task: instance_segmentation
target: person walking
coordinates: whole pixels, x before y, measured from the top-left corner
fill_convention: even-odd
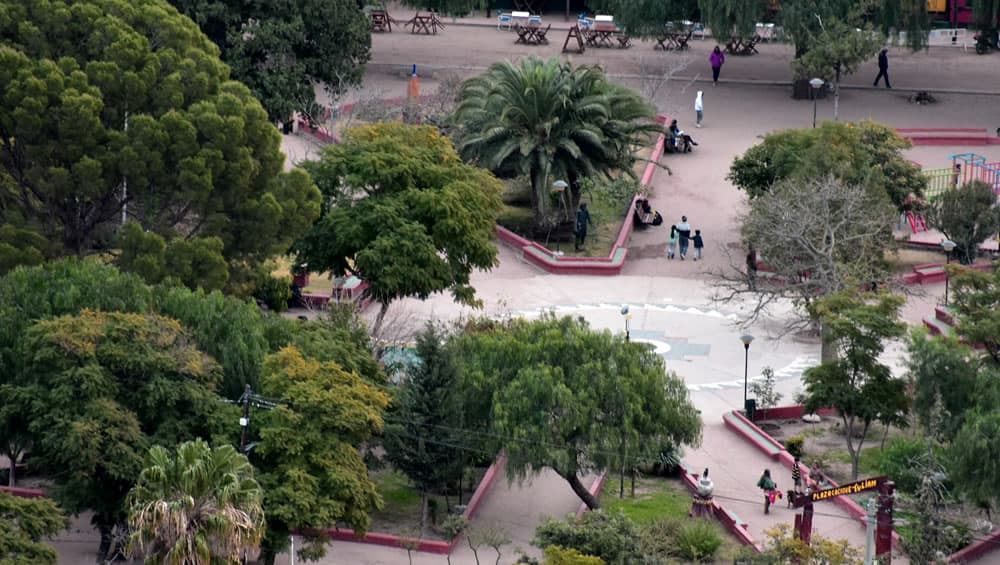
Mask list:
[[[793,489],[787,498],[788,498],[788,506],[792,507],[795,498],[804,493],[802,486],[802,477],[799,457],[795,456],[792,468],[792,473]]]
[[[667,258],[671,260],[675,258],[675,251],[677,244],[679,235],[677,229],[677,225],[671,225],[670,234],[668,238],[667,247]]]
[[[879,83],[880,79],[884,78],[886,88],[891,89],[888,73],[888,62],[887,49],[883,48],[880,52],[878,58],[878,62],[879,72],[873,84],[873,86],[877,87]]]
[[[694,107],[696,114],[696,128],[702,128],[703,112],[703,91],[699,90],[697,93]]]
[[[718,44],[714,49],[710,56],[710,63],[712,68],[713,78],[713,86],[717,85],[718,80],[722,66],[725,61],[725,57]]]
[[[688,249],[691,235],[691,227],[686,216],[682,216],[681,223],[676,226],[678,231],[679,241],[680,259],[685,260]]]
[[[575,249],[577,252],[581,251],[584,244],[587,233],[587,229],[588,225],[592,225],[592,223],[586,203],[581,203],[576,214],[576,218],[574,227],[575,243]]]
[[[702,259],[702,250],[704,246],[703,238],[702,238],[700,230],[695,230],[695,234],[692,238],[694,249],[694,260],[696,261]]]
[[[775,482],[772,480],[769,469],[765,469],[756,486],[764,491],[764,510],[765,514],[769,514],[769,509],[774,500],[777,488]]]

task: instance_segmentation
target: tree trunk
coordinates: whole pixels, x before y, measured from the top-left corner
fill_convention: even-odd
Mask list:
[[[531,199],[534,210],[536,225],[541,226],[548,220],[549,204],[550,197],[549,195],[550,189],[548,185],[548,170],[546,166],[540,166],[533,167],[530,174],[531,178]]]
[[[377,341],[379,338],[380,332],[389,308],[390,304],[389,302],[380,302],[380,309],[377,315],[374,323],[370,331],[373,341]],[[375,343],[376,350],[379,346]]]
[[[16,465],[18,457],[16,453],[8,456],[9,462],[9,468],[8,487],[16,487]]]
[[[114,526],[106,524],[97,524],[100,536],[100,542],[97,554],[96,563],[101,564],[106,563],[112,559],[116,554],[118,548],[114,538]]]
[[[834,106],[833,117],[834,121],[838,121],[839,111],[839,92],[840,70],[839,65],[836,70],[834,85]]]
[[[852,480],[856,480],[858,476],[859,451],[856,451],[853,444],[853,418],[849,419],[845,416],[841,415],[844,428],[848,451],[851,461],[851,466]]]
[[[828,338],[829,334],[829,330],[820,321],[821,349],[821,363],[835,362],[838,357],[836,348],[834,343]]]
[[[425,536],[428,513],[428,494],[426,490],[421,490],[421,508],[419,536],[421,539]]]
[[[557,473],[567,481],[574,492],[587,506],[589,510],[594,510],[600,508],[600,504],[596,497],[591,494],[586,487],[585,488],[575,473],[565,474],[557,471]]]

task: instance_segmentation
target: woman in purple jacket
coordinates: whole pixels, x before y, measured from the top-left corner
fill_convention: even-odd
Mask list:
[[[710,56],[710,62],[712,67],[713,77],[713,86],[717,84],[721,68],[725,61],[725,57],[717,44]]]

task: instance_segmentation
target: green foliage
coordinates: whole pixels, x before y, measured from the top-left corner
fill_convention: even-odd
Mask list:
[[[712,560],[723,542],[715,524],[705,520],[696,520],[683,523],[680,527],[676,537],[676,554],[687,562],[707,562]]]
[[[359,448],[382,430],[384,411],[388,404],[387,396],[354,373],[348,372],[335,362],[322,362],[305,358],[296,348],[289,346],[266,358],[262,387],[263,396],[279,404],[276,408],[258,415],[260,442],[251,453],[260,484],[264,487],[267,528],[263,551],[270,558],[285,547],[290,531],[310,532],[303,550],[307,555],[322,556],[326,539],[322,532],[333,524],[343,524],[363,533],[371,523],[367,512],[380,507],[382,503],[370,478]]]
[[[858,549],[852,546],[848,540],[843,540],[832,541],[815,534],[811,538],[809,545],[798,539],[789,524],[779,524],[773,528],[765,531],[767,541],[764,552],[753,558],[752,563],[822,563],[826,565],[853,565],[864,562],[864,557]]]
[[[911,332],[908,344],[908,378],[912,386],[913,406],[916,417],[926,434],[945,442],[950,442],[963,424],[967,413],[977,402],[977,384],[981,370],[972,350],[954,337],[937,337],[929,338],[925,330],[919,329]],[[933,417],[939,409],[943,411],[943,417],[935,422]]]
[[[604,510],[610,513],[620,512],[641,528],[664,517],[677,518],[687,517],[691,507],[691,496],[677,481],[660,480],[641,480],[639,487],[642,492],[635,495],[618,498],[617,483],[614,489],[606,488],[602,496],[602,505]]]
[[[816,77],[834,82],[834,121],[838,120],[840,84],[842,77],[854,73],[862,63],[878,53],[884,43],[884,37],[868,25],[858,28],[839,19],[832,19],[825,22],[821,30],[810,37],[808,52],[792,61],[792,67],[796,79],[809,79]]]
[[[366,64],[370,57],[370,23],[354,0],[291,0],[283,2],[233,2],[222,0],[169,0],[175,7],[198,24],[211,41],[217,45],[223,59],[233,70],[233,77],[248,86],[262,103],[272,121],[286,121],[297,110],[315,119],[315,84],[321,82],[334,99],[349,89],[360,85]]]
[[[515,65],[509,62],[495,63],[487,72],[466,81],[459,98],[459,104],[451,121],[456,127],[456,144],[463,159],[482,165],[500,176],[528,175],[532,185],[531,200],[539,226],[550,217],[552,183],[559,179],[568,182],[573,198],[565,204],[569,210],[574,209],[579,198],[580,182],[587,177],[611,178],[618,174],[635,176],[633,149],[662,128],[653,121],[654,109],[635,92],[610,82],[598,66],[573,66],[554,57],[546,61],[528,56]]]
[[[727,178],[752,199],[758,198],[779,181],[789,179],[797,182],[824,177],[830,174],[848,184],[863,186],[873,195],[886,194],[897,208],[901,208],[904,200],[910,193],[920,197],[924,192],[925,182],[918,167],[907,160],[901,152],[911,145],[891,128],[870,120],[856,123],[827,122],[814,129],[785,130],[765,135],[764,141],[751,148],[734,161]]]
[[[703,23],[712,30],[714,36],[719,43],[723,44],[731,37],[743,39],[750,39],[755,33],[755,25],[762,20],[767,11],[768,5],[768,0],[698,0],[698,4],[702,18]]]
[[[543,553],[545,558],[544,565],[605,565],[605,561],[598,557],[583,554],[575,549],[569,548],[568,549],[553,545],[545,548]]]
[[[201,288],[210,291],[223,289],[229,277],[228,266],[223,255],[223,241],[217,237],[186,239],[176,237],[168,243],[158,234],[144,231],[136,222],[130,222],[120,230],[118,242],[122,252],[116,263],[122,271],[135,273],[149,284],[157,284],[166,280],[175,280],[192,289]]]
[[[249,552],[255,552],[264,532],[263,493],[253,474],[253,466],[229,444],[211,449],[203,440],[180,443],[175,456],[161,446],[152,447],[145,458],[144,467],[127,498],[130,531],[129,554],[143,557],[149,563],[181,562],[185,563],[238,562]]]
[[[1000,456],[1000,412],[996,412],[995,405],[984,405],[973,410],[966,415],[964,424],[955,437],[949,450],[952,471],[957,487],[974,500],[991,501],[996,502],[1000,491],[1000,469],[995,465],[986,462],[996,462]]]
[[[926,440],[917,438],[894,438],[881,450],[876,453],[876,466],[879,474],[887,476],[896,483],[896,488],[905,493],[912,494],[916,493],[922,479],[922,463],[927,455],[928,446]]]
[[[229,79],[229,70],[218,58],[217,50],[191,21],[174,11],[165,0],[56,0],[28,3],[2,0],[0,6],[0,70],[0,186],[0,220],[45,238],[47,255],[83,255],[110,247],[124,207],[142,228],[170,240],[178,236],[190,242],[181,261],[195,276],[206,252],[221,253],[228,262],[259,259],[284,251],[318,214],[319,195],[303,173],[283,173],[280,136],[248,88]]]
[[[105,536],[124,519],[125,496],[140,473],[143,455],[149,445],[157,443],[169,445],[196,437],[212,437],[226,408],[212,392],[220,379],[217,363],[197,349],[176,321],[150,314],[106,313],[85,310],[76,316],[64,316],[35,323],[28,331],[26,345],[31,354],[20,386],[29,391],[34,399],[30,430],[36,439],[31,456],[56,480],[55,496],[68,512],[95,511],[92,521]]]
[[[980,181],[974,181],[960,187],[946,191],[933,201],[927,215],[928,225],[938,230],[956,244],[953,254],[963,264],[973,264],[979,253],[979,245],[991,238],[1000,230],[1000,210],[996,206],[997,197],[990,185]]]
[[[350,129],[342,143],[324,148],[321,159],[305,164],[331,206],[298,245],[299,263],[307,263],[312,271],[329,271],[336,275],[355,274],[369,283],[368,295],[384,305],[402,297],[426,298],[435,293],[449,291],[460,303],[477,304],[469,278],[474,269],[489,269],[496,265],[497,253],[493,238],[501,188],[499,182],[486,171],[462,163],[449,140],[430,127],[387,123]]]
[[[487,3],[482,0],[403,0],[402,4],[419,10],[432,10],[444,15],[460,17],[469,15],[472,11],[486,7]]]
[[[49,499],[43,498],[26,499],[16,497],[0,490],[0,563],[7,565],[55,565],[58,557],[56,551],[41,540],[55,536],[66,527],[67,521],[59,507]]]
[[[844,427],[848,451],[852,459],[852,478],[857,479],[860,453],[872,422],[901,425],[909,407],[909,399],[905,392],[905,381],[892,376],[891,369],[879,360],[886,341],[903,335],[906,326],[898,320],[899,311],[904,299],[893,295],[860,295],[842,293],[825,297],[814,307],[823,325],[824,339],[836,348],[838,358],[807,370],[803,376],[807,395],[805,407],[808,412],[814,412],[820,408],[831,407],[837,409]]]
[[[597,13],[614,14],[615,23],[624,29],[631,37],[642,38],[654,38],[661,37],[665,30],[665,24],[669,21],[679,22],[694,19],[698,11],[698,0],[599,0],[588,3],[587,7]]]
[[[551,518],[544,521],[537,528],[533,544],[540,547],[558,546],[562,548],[574,549],[585,555],[596,556],[609,565],[628,565],[642,562],[643,556],[639,542],[640,534],[638,527],[622,514],[602,511],[592,511],[584,514],[581,520],[577,521],[574,515],[562,520]]]
[[[994,366],[1000,366],[1000,265],[995,265],[991,273],[968,269],[954,274],[951,281],[953,292],[950,305],[958,320],[957,334],[967,343],[981,345],[987,354],[987,360]]]
[[[291,288],[292,280],[290,277],[277,277],[267,273],[262,273],[258,280],[255,292],[255,298],[263,303],[273,312],[282,312],[288,309],[289,300],[293,297]]]
[[[19,265],[31,266],[41,264],[44,260],[47,243],[44,237],[33,231],[25,229],[20,229],[11,224],[0,226],[0,275],[3,275]],[[4,190],[0,186],[0,191]]]
[[[453,351],[445,346],[444,337],[438,329],[429,323],[417,337],[416,352],[420,362],[407,381],[401,384],[389,415],[383,441],[387,457],[394,467],[406,474],[426,498],[430,491],[446,487],[448,483],[462,478],[464,452],[450,445],[460,444],[464,438],[455,436],[462,423],[460,419],[461,408],[455,395],[458,375]],[[425,526],[422,514],[421,529]]]
[[[786,451],[794,457],[802,457],[804,454],[804,445],[805,439],[802,435],[798,435],[787,438],[783,443]]]
[[[467,428],[489,432],[483,447],[491,451],[504,449],[508,457],[507,469],[510,477],[521,477],[547,466],[557,472],[592,509],[598,503],[581,485],[578,474],[595,469],[619,468],[624,461],[633,465],[650,457],[652,449],[660,450],[664,444],[695,444],[700,440],[701,422],[681,378],[665,371],[662,358],[642,344],[630,343],[607,331],[592,331],[583,319],[544,317],[534,321],[514,320],[495,329],[463,334],[454,344],[464,364],[462,388]]]
[[[749,389],[756,399],[758,409],[767,409],[776,407],[783,394],[776,392],[775,387],[776,381],[773,368],[767,366],[762,369],[762,373],[761,377],[753,380],[749,385]]]

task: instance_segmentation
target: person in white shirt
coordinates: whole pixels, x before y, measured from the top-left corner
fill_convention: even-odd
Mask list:
[[[695,103],[696,121],[696,127],[698,128],[702,127],[703,113],[703,91],[698,91],[696,97]]]
[[[679,237],[679,248],[681,261],[685,259],[689,246],[691,235],[691,227],[686,216],[682,216],[681,223],[676,225]]]

